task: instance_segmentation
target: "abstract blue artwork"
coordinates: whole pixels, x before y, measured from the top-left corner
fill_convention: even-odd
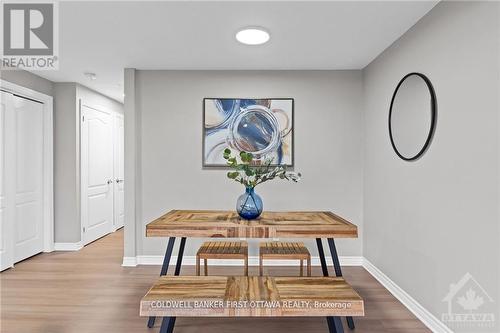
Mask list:
[[[220,166],[226,166],[226,161],[222,158],[225,147],[237,152],[244,151],[252,153],[257,163],[261,163],[271,158],[274,164],[293,165],[293,122],[294,102],[292,98],[270,99],[238,99],[216,98],[204,98],[203,135],[203,167]]]

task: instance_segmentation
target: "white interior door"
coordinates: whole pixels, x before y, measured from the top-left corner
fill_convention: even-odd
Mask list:
[[[53,246],[52,173],[52,97],[0,80],[0,141],[0,271],[11,267],[17,262],[44,251],[50,252]]]
[[[81,207],[82,211],[83,241],[87,244],[111,232],[113,225],[113,147],[112,143],[113,135],[113,120],[112,116],[109,112],[98,110],[82,105],[81,147],[82,203]]]
[[[11,103],[3,105],[5,112],[3,120],[4,133],[4,162],[5,200],[3,200],[6,204],[4,208],[6,213],[5,224],[8,230],[7,235],[12,257],[14,262],[18,262],[43,251],[44,244],[43,223],[43,153],[44,149],[43,116],[43,104],[11,94]]]
[[[8,151],[12,144],[7,144],[13,133],[9,133],[13,126],[7,126],[7,121],[12,122],[13,111],[12,104],[12,95],[1,91],[0,102],[0,271],[4,270],[12,266],[14,262],[13,255],[12,241],[13,229],[13,200],[8,200],[13,198],[13,177],[6,177],[11,174],[14,169],[11,165],[13,159],[6,156],[13,157],[14,150]]]
[[[115,180],[114,187],[114,226],[115,230],[124,226],[124,221],[124,116],[120,114],[115,114],[115,129],[114,152],[114,176]]]

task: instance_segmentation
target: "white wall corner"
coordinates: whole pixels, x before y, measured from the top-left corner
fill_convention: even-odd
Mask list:
[[[363,267],[377,280],[395,297],[409,310],[433,332],[438,333],[453,333],[453,331],[426,309],[412,297],[380,270],[369,261],[368,259],[364,258],[363,263]]]
[[[138,214],[136,208],[136,200],[139,196],[136,176],[140,176],[137,166],[139,162],[140,156],[138,153],[139,148],[137,140],[140,133],[137,121],[135,93],[135,69],[131,68],[125,68],[124,73],[124,167],[124,177],[126,181],[126,185],[124,191],[124,200],[125,204],[124,209],[124,256],[127,258],[135,258],[136,250],[138,248],[136,240],[139,236],[135,229],[138,228]]]
[[[71,243],[57,243],[57,241],[54,245],[54,250],[57,251],[77,251],[83,248],[83,244],[80,240],[79,242]]]

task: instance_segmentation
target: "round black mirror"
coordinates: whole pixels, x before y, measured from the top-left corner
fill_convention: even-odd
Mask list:
[[[429,79],[424,75],[420,73],[409,73],[399,82],[392,97],[389,114],[389,133],[392,146],[397,155],[402,159],[408,161],[416,160],[422,156],[427,149],[433,137],[436,121],[436,98],[434,89]]]

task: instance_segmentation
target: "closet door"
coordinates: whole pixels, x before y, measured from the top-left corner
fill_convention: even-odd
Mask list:
[[[12,239],[13,231],[13,204],[12,197],[14,183],[12,177],[8,177],[7,174],[11,174],[14,170],[12,158],[6,158],[14,155],[14,150],[8,151],[12,144],[6,145],[14,132],[10,133],[12,128],[7,126],[7,121],[11,122],[12,112],[12,95],[2,91],[0,98],[0,271],[4,270],[12,266],[14,262],[13,257]]]
[[[115,129],[114,152],[114,175],[115,179],[114,190],[114,218],[115,230],[124,226],[124,221],[124,116],[118,113],[115,117]]]
[[[16,149],[13,155],[8,155],[7,159],[15,163],[15,171],[6,174],[15,181],[13,197],[14,209],[10,216],[15,218],[13,222],[14,262],[20,261],[43,251],[43,145],[44,141],[43,130],[43,105],[44,104],[13,95],[12,100],[12,114],[6,119],[13,119],[12,123],[6,122],[6,126],[15,131],[12,146]]]
[[[82,115],[81,138],[81,145],[82,203],[81,207],[82,211],[83,241],[87,244],[111,232],[113,224],[113,189],[114,185],[113,176],[113,153],[112,138],[113,130],[112,115],[108,112],[91,108],[82,104],[81,111]]]

